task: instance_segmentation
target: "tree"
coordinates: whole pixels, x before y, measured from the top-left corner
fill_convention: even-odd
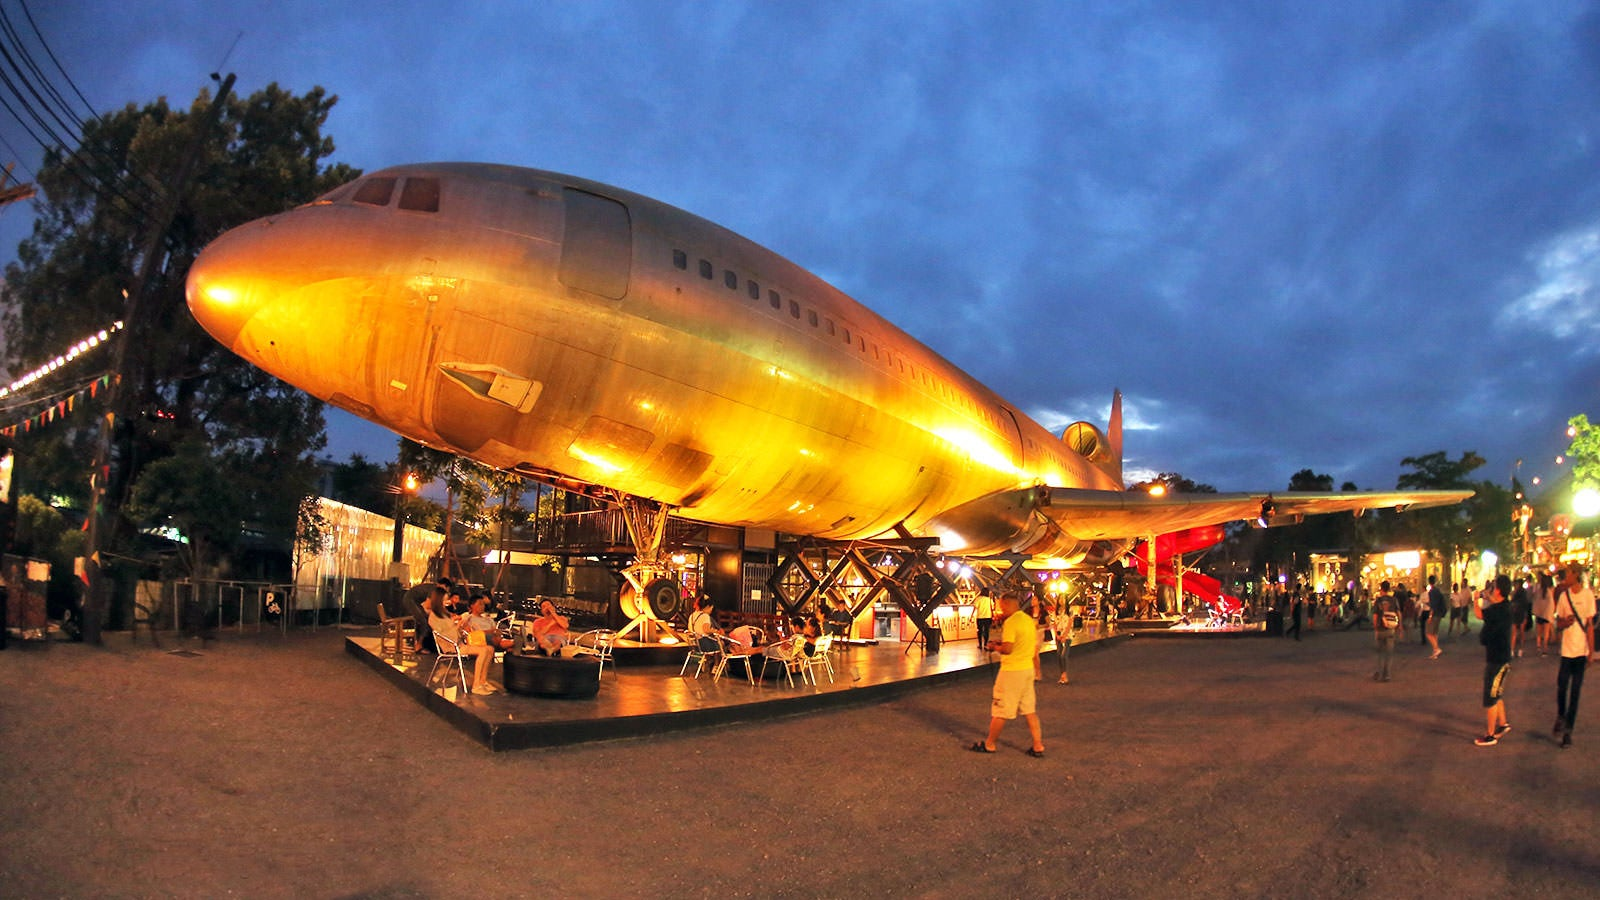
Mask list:
[[[1391,537],[1409,536],[1424,548],[1438,552],[1447,559],[1452,572],[1455,568],[1454,556],[1470,552],[1477,543],[1490,537],[1488,523],[1474,522],[1471,505],[1461,504],[1411,511],[1392,519]],[[1401,490],[1435,490],[1482,489],[1483,482],[1475,484],[1468,478],[1471,473],[1485,464],[1485,460],[1474,451],[1464,451],[1458,459],[1452,461],[1444,450],[1402,459],[1401,464],[1414,470],[1398,477],[1396,487]],[[1510,517],[1509,499],[1506,504],[1504,526],[1499,530],[1508,532]]]
[[[72,561],[83,553],[84,534],[58,510],[31,494],[16,495],[15,553],[43,559],[51,564],[51,573],[48,592],[52,616],[57,617],[60,610],[69,606],[65,601],[71,597],[75,578]]]
[[[1600,427],[1590,423],[1586,414],[1581,413],[1569,419],[1569,430],[1570,442],[1565,455],[1570,464],[1575,488],[1600,486]]]
[[[1287,571],[1298,577],[1310,571],[1312,552],[1346,549],[1349,542],[1348,517],[1322,515],[1307,517],[1304,521],[1266,529],[1256,547],[1255,568],[1263,572]],[[1326,492],[1333,491],[1334,480],[1331,475],[1317,473],[1308,467],[1293,474],[1287,484],[1287,492]]]
[[[322,513],[319,497],[307,495],[300,502],[297,509],[295,539],[292,552],[292,590],[297,589],[304,566],[316,558],[330,545],[332,538],[332,525]]]
[[[1208,484],[1195,482],[1179,473],[1165,472],[1158,475],[1154,478],[1131,486],[1128,490],[1147,491],[1159,483],[1167,491],[1180,494],[1201,493],[1217,493],[1217,488]]]
[[[141,107],[132,105],[85,123],[80,147],[50,149],[36,179],[44,197],[31,236],[21,243],[0,296],[0,328],[7,336],[4,364],[20,372],[82,337],[123,318],[144,247],[157,238],[157,264],[146,275],[141,314],[123,333],[128,346],[120,387],[127,399],[113,439],[106,499],[112,546],[126,541],[132,522],[117,514],[135,495],[138,520],[172,519],[197,529],[189,563],[203,569],[209,552],[232,543],[225,532],[247,518],[286,542],[294,532],[299,500],[311,491],[315,473],[310,456],[324,444],[321,403],[248,365],[205,334],[186,312],[183,282],[198,250],[227,228],[308,201],[359,174],[343,164],[322,165],[335,148],[321,130],[336,99],[317,87],[299,97],[273,84],[247,98],[228,96],[213,127],[205,118],[211,99],[204,93],[189,110],[172,110],[163,99]],[[72,493],[82,499],[90,463],[85,436],[98,426],[96,415],[79,415],[20,439],[38,457],[48,441],[78,473]],[[33,386],[41,398],[103,373],[109,357],[101,354],[83,368],[71,367]],[[163,183],[197,146],[195,175],[176,191]],[[155,235],[167,199],[176,202],[170,227]],[[197,479],[206,472],[216,476],[216,496],[206,496]],[[47,473],[53,487],[66,487],[65,471]]]
[[[441,574],[450,574],[450,565],[454,562],[453,545],[458,506],[466,541],[473,546],[486,547],[491,539],[482,527],[487,518],[486,501],[499,473],[491,467],[447,452],[429,448],[408,439],[402,439],[397,462],[400,467],[416,474],[424,482],[442,480],[446,488],[445,519],[440,530],[446,537],[440,549],[443,563]]]
[[[232,549],[240,536],[250,508],[245,492],[241,490],[221,459],[199,441],[188,441],[175,448],[174,453],[144,467],[123,512],[134,524],[142,528],[173,528],[178,534],[181,561],[190,576],[203,575],[215,553]]]
[[[351,454],[347,462],[334,464],[330,473],[330,499],[368,511],[388,515],[394,512],[398,483],[394,465],[382,465],[368,461],[361,453]]]

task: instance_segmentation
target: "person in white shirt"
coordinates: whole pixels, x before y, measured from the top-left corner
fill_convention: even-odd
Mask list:
[[[1583,580],[1584,568],[1574,563],[1566,569],[1562,585],[1554,591],[1555,635],[1561,654],[1557,683],[1558,716],[1551,734],[1560,737],[1560,746],[1564,749],[1572,746],[1572,738],[1586,667],[1594,648],[1595,596]]]
[[[1463,634],[1470,633],[1468,610],[1472,603],[1473,594],[1469,586],[1464,583],[1452,583],[1450,619],[1446,633],[1446,637],[1454,635],[1458,623]]]

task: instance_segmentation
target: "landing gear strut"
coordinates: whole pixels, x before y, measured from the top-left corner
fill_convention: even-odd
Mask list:
[[[654,641],[657,623],[674,618],[681,612],[684,605],[678,583],[661,554],[670,508],[655,501],[637,497],[625,496],[618,499],[618,503],[635,550],[635,562],[621,571],[625,582],[621,601],[623,612],[631,618],[616,635],[621,638],[637,630],[639,641]]]

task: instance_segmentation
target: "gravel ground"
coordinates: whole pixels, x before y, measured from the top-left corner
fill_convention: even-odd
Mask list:
[[[930,689],[875,706],[607,744],[493,754],[455,732],[346,655],[339,630],[225,637],[193,657],[171,655],[114,634],[104,649],[67,644],[0,651],[0,896],[414,897],[493,896],[1026,896],[1139,897],[1596,896],[1599,731],[1580,721],[1576,747],[1561,752],[1550,739],[1556,660],[1520,659],[1508,685],[1512,734],[1497,747],[1479,749],[1481,650],[1472,638],[1447,641],[1442,659],[1429,662],[1413,643],[1401,650],[1393,683],[1374,684],[1371,638],[1361,633],[1312,633],[1304,640],[1135,641],[1075,661],[1072,686],[1039,685],[1048,757],[1029,759],[1023,723],[1010,724],[994,757],[965,750],[986,724],[988,685],[977,681]],[[1600,694],[1585,719],[1600,722]]]

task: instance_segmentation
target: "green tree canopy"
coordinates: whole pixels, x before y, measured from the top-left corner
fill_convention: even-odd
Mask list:
[[[1470,503],[1409,511],[1390,518],[1391,537],[1408,537],[1423,547],[1440,553],[1448,560],[1452,556],[1483,549],[1502,539],[1509,526],[1509,499],[1506,504],[1504,521],[1498,529],[1481,519],[1485,505],[1494,500],[1481,494]],[[1485,464],[1485,459],[1473,451],[1463,451],[1458,459],[1452,460],[1444,450],[1404,459],[1400,463],[1413,469],[1398,476],[1396,487],[1402,490],[1447,490],[1464,489],[1481,490],[1485,482],[1472,482],[1470,474]]]
[[[114,437],[107,501],[115,512],[137,493],[140,520],[173,519],[206,530],[206,544],[227,545],[220,534],[243,516],[284,539],[293,534],[298,502],[314,485],[312,454],[324,444],[321,403],[240,360],[213,340],[190,318],[184,300],[184,281],[197,251],[227,228],[310,200],[359,173],[342,164],[323,165],[334,145],[321,131],[336,100],[318,87],[298,97],[274,84],[247,98],[227,97],[216,125],[206,121],[211,99],[203,93],[189,110],[173,109],[163,100],[119,110],[86,123],[80,147],[49,150],[36,178],[43,196],[32,233],[19,247],[0,296],[0,328],[7,336],[3,365],[24,372],[77,340],[123,318],[140,259],[168,197],[176,201],[171,226],[160,235],[158,263],[148,275],[140,320],[127,322],[129,345],[122,386],[130,401]],[[60,456],[31,470],[49,482],[29,485],[34,492],[85,497],[97,416],[90,412],[19,437],[20,456]],[[105,372],[112,354],[104,350],[33,386],[38,403]],[[199,154],[192,178],[174,192],[165,183],[198,141]],[[201,478],[215,478],[216,496],[205,496]],[[157,468],[149,485],[138,487],[152,465],[180,459]]]
[[[1566,455],[1571,468],[1575,488],[1600,486],[1600,426],[1591,424],[1586,414],[1581,413],[1569,419],[1569,433],[1571,437]]]
[[[1147,491],[1156,484],[1161,484],[1169,491],[1180,494],[1201,493],[1217,493],[1217,489],[1213,486],[1208,484],[1195,482],[1179,473],[1171,472],[1164,472],[1151,479],[1132,485],[1129,490]]]

